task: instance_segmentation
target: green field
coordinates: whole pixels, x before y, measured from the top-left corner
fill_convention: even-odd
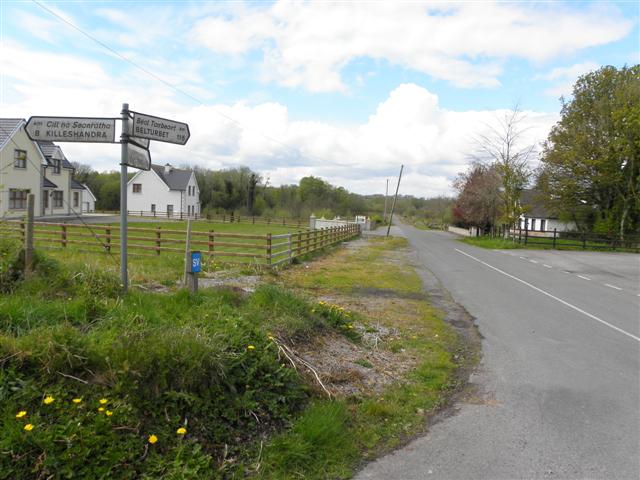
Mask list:
[[[135,217],[130,219],[128,232],[129,242],[129,278],[134,283],[160,283],[169,285],[181,278],[184,266],[184,255],[187,226],[187,221],[174,221],[158,222],[136,221]],[[300,230],[278,225],[193,221],[191,250],[200,250],[207,253],[203,261],[204,272],[211,272],[227,264],[263,265],[265,256],[267,243],[264,237],[269,233],[275,235],[300,232]],[[62,227],[58,225],[36,225],[35,246],[46,251],[53,257],[65,263],[92,266],[115,274],[119,272],[120,257],[119,246],[119,224],[110,224],[111,243],[107,242],[105,225],[99,224],[66,226],[66,248],[62,244]],[[210,251],[208,244],[210,231],[214,233],[213,240],[226,245],[213,247],[213,256],[208,255]],[[162,249],[159,254],[154,249],[159,230]],[[249,257],[225,256],[226,253],[247,253]],[[221,236],[225,234],[256,236],[261,238]],[[15,241],[19,242],[19,232],[13,230]],[[286,247],[280,246],[273,249],[274,253]],[[198,232],[207,232],[206,236],[198,235]],[[106,250],[105,245],[110,245],[110,252]],[[282,242],[274,239],[273,244]]]

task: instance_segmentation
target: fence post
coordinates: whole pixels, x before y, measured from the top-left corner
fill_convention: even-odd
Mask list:
[[[61,228],[61,244],[65,249],[67,245],[67,227],[66,225],[62,225]]]
[[[285,219],[283,216],[282,221],[282,225],[285,226]]]
[[[214,255],[214,230],[209,230],[208,243],[209,258],[211,259]]]
[[[29,194],[27,201],[27,220],[25,241],[24,245],[25,249],[25,256],[24,275],[26,279],[31,275],[33,268],[33,258],[34,242],[33,238],[34,232],[34,204],[35,194]]]
[[[268,233],[266,238],[267,244],[267,250],[266,248],[267,254],[267,264],[271,266],[272,260],[271,256],[272,254],[272,234]]]
[[[23,244],[24,245],[26,241],[26,226],[24,220],[21,220],[20,223],[20,235],[21,241]]]
[[[161,253],[161,227],[157,227],[156,230],[156,254],[158,257]]]
[[[525,220],[525,245],[527,245],[528,237],[528,221]]]
[[[252,218],[252,224],[255,224],[255,215],[253,215]]]
[[[584,251],[586,248],[586,232],[583,232],[583,245],[582,247]]]
[[[111,226],[106,226],[105,229],[106,243],[105,247],[106,251],[110,253],[111,251]]]
[[[556,244],[557,232],[557,228],[554,228],[553,237],[553,249],[556,249]]]
[[[293,252],[292,247],[293,249],[292,240],[292,233],[289,233],[288,238],[289,259],[289,261],[290,265],[292,262],[293,256]]]

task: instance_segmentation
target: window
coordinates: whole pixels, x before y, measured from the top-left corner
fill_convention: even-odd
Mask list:
[[[540,222],[540,229],[541,231],[545,231],[546,229],[546,219],[541,219]]]
[[[56,174],[60,174],[61,172],[61,160],[59,159],[54,159],[52,160],[53,164],[53,173]]]
[[[43,193],[43,209],[46,211],[49,207],[49,196],[50,192],[46,190]]]
[[[27,156],[27,152],[24,150],[16,150],[18,149],[14,150],[14,167],[16,168],[20,168],[24,169],[26,168]]]
[[[79,206],[79,196],[80,196],[79,192],[73,192],[73,207],[76,208]]]
[[[53,208],[62,208],[63,206],[63,191],[57,190],[53,192]]]
[[[27,196],[30,190],[9,189],[9,209],[17,210],[26,209],[27,207]]]
[[[155,213],[156,211],[156,204],[151,204],[151,212]]]
[[[535,231],[536,223],[536,219],[532,219],[531,222],[531,230],[534,231]]]
[[[141,187],[142,187],[140,183],[134,183],[133,186],[133,193],[141,193]]]

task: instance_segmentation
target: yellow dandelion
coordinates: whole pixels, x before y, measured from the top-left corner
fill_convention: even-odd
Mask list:
[[[154,444],[158,441],[158,437],[157,436],[152,434],[148,437],[148,441],[150,444]]]
[[[255,348],[256,347],[252,345],[248,345],[247,348],[249,350],[254,350]]]
[[[103,398],[99,400],[99,403],[102,405],[104,405],[108,403],[108,400],[105,398]]]
[[[176,432],[179,435],[185,435],[187,432],[186,428],[182,427],[181,427],[177,429]]]
[[[270,334],[267,338],[269,339],[267,340],[273,341],[274,339],[275,338],[271,335]]]
[[[25,417],[27,415],[27,411],[23,411],[25,410],[18,412],[15,417],[18,419]]]
[[[98,410],[98,412],[102,412],[105,411],[104,407],[100,407],[96,410]]]
[[[354,328],[353,325],[348,325],[348,329],[353,329]]]
[[[314,313],[316,312],[316,309],[314,308],[312,308],[311,312]]]
[[[113,412],[109,410],[108,409],[105,413],[106,416],[112,416],[113,414]]]
[[[82,402],[82,398],[76,398],[72,399],[72,401],[74,404],[80,404]]]
[[[34,428],[33,424],[29,424],[31,423],[27,424],[22,428],[26,431],[30,431]]]
[[[44,404],[47,405],[48,405],[54,402],[55,400],[56,399],[52,396],[46,396],[43,401]]]

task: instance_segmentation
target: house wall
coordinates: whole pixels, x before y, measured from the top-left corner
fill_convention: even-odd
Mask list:
[[[59,190],[63,192],[63,202],[61,207],[55,208],[53,201],[53,196],[50,196],[49,201],[49,207],[47,211],[42,213],[45,215],[67,215],[72,213],[71,207],[72,209],[71,181],[73,170],[71,169],[61,167],[59,174],[53,173],[53,166],[44,167],[44,176],[47,178],[57,186],[57,188],[51,190],[54,191]],[[79,212],[80,212],[80,209],[75,209]]]
[[[533,231],[541,231],[541,221],[545,219],[545,224],[544,231],[553,231],[554,229],[560,232],[567,231],[571,231],[576,229],[575,222],[562,222],[556,219],[543,218],[535,217],[531,217],[521,216],[520,219],[520,226],[523,230],[525,226],[524,220],[528,220],[528,230]]]
[[[26,215],[26,208],[21,210],[9,210],[9,189],[28,189],[35,197],[35,214],[40,215],[42,208],[41,170],[43,158],[36,144],[28,138],[22,127],[6,143],[0,152],[0,217],[20,217]],[[27,151],[27,160],[25,169],[13,167],[14,159],[14,153],[16,149]]]
[[[179,191],[175,191],[169,190],[168,186],[163,182],[153,170],[146,171],[141,170],[127,183],[127,209],[131,212],[139,211],[150,212],[152,203],[156,205],[156,211],[163,214],[167,213],[167,205],[173,205],[174,213],[180,214],[181,209],[182,199]],[[133,183],[141,183],[142,193],[133,193]]]
[[[193,172],[188,183],[188,187],[195,187],[195,192],[191,195],[188,194],[189,188],[184,192],[182,200],[182,212],[189,213],[189,207],[192,207],[191,213],[192,212],[196,214],[201,214],[199,196],[199,188],[197,184],[196,178]]]
[[[81,200],[82,202],[82,212],[84,213],[95,212],[95,200],[93,196],[86,190],[82,190]]]

